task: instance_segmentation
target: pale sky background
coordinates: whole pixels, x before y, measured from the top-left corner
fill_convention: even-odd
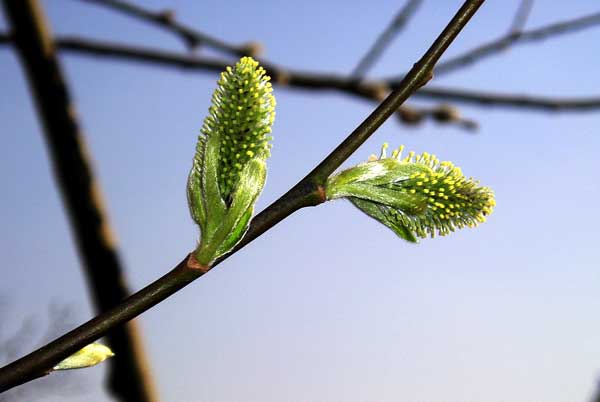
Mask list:
[[[600,112],[556,113],[460,106],[463,114],[481,123],[477,135],[429,122],[411,129],[389,120],[344,166],[363,161],[385,141],[452,161],[496,191],[497,208],[487,223],[475,229],[410,245],[342,200],[296,213],[203,278],[140,317],[145,341],[162,400],[184,402],[585,402],[600,377],[600,270],[598,264],[598,230]],[[199,129],[206,112],[217,74],[189,72],[70,54],[61,58],[107,203],[131,287],[137,290],[171,269],[195,244],[198,233],[187,212],[185,185]],[[48,329],[48,305],[72,306],[75,325],[92,316],[83,276],[50,168],[38,121],[20,67],[11,49],[0,48],[0,184],[0,250],[2,262],[0,340],[10,337],[27,317],[33,317],[35,332],[22,351],[32,348]],[[403,2],[315,1],[292,2],[192,1],[144,1],[150,8],[172,7],[183,21],[233,43],[259,40],[266,47],[266,58],[284,66],[326,72],[348,73]],[[472,67],[434,80],[434,84],[508,92],[564,96],[600,95],[600,27],[532,45],[524,45]],[[273,155],[269,162],[269,179],[257,209],[262,209],[295,183],[365,118],[375,105],[333,92],[316,93],[276,87],[277,109]],[[94,6],[67,0],[43,1],[54,32],[182,51],[182,44],[170,34]],[[407,71],[441,31],[462,2],[428,0],[371,73],[377,77]],[[449,57],[506,31],[518,1],[488,1],[450,48]],[[77,391],[68,386],[37,401],[110,401],[102,389],[103,367],[56,375],[82,384]],[[600,11],[598,2],[537,0],[527,27]]]

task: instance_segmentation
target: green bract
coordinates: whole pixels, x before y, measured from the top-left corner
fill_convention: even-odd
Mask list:
[[[433,155],[425,153],[416,156],[412,151],[405,159],[401,158],[403,146],[394,151],[391,158],[386,157],[387,144],[383,145],[380,158],[372,156],[368,162],[363,163],[332,176],[327,180],[327,199],[347,198],[357,207],[368,215],[390,228],[399,236],[407,241],[416,242],[418,237],[425,238],[436,234],[445,235],[459,228],[476,226],[485,220],[485,216],[491,213],[495,204],[494,194],[489,188],[479,186],[478,182],[464,176],[459,168],[448,162],[441,162]]]
[[[193,219],[200,227],[201,239],[194,255],[200,264],[208,266],[216,259],[230,251],[241,239],[247,230],[255,203],[264,186],[266,178],[266,160],[270,154],[271,127],[275,116],[275,103],[269,78],[256,61],[249,57],[243,57],[233,68],[229,67],[222,74],[212,98],[212,103],[199,136],[192,168],[189,176],[187,190],[189,207]]]

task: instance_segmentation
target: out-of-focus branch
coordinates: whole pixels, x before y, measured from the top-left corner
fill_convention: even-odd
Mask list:
[[[178,22],[175,17],[175,13],[171,10],[153,11],[127,1],[121,0],[79,0],[81,1],[102,6],[115,11],[140,20],[144,22],[148,22],[174,34],[182,40],[188,49],[192,50],[202,46],[208,46],[216,50],[239,57],[244,55],[255,56],[261,52],[261,47],[257,42],[252,42],[242,45],[232,45],[198,30]]]
[[[384,31],[379,35],[369,50],[365,54],[351,73],[351,77],[355,79],[362,79],[366,73],[375,63],[381,56],[396,35],[404,28],[423,0],[408,0]]]
[[[30,89],[40,118],[57,182],[68,215],[96,309],[100,313],[109,310],[129,295],[104,207],[98,184],[95,179],[82,134],[77,120],[75,108],[68,91],[43,12],[36,0],[3,0],[4,8],[13,33],[15,49],[27,76]],[[137,328],[133,322],[116,328],[108,336],[108,341],[116,356],[111,362],[109,374],[109,388],[116,397],[126,402],[149,402],[157,400]]]
[[[0,32],[0,44],[8,44],[12,43],[12,39],[13,40],[10,34],[2,32]]]
[[[595,26],[600,25],[600,13],[590,14],[590,15],[546,25],[535,29],[511,32],[501,37],[478,46],[460,55],[456,56],[438,64],[435,73],[437,76],[470,66],[488,57],[498,54],[510,47],[523,44],[536,42],[562,35],[579,31]]]
[[[588,111],[600,109],[600,96],[594,97],[551,97],[496,93],[496,92],[475,91],[453,88],[426,87],[418,92],[413,96],[417,97],[482,106],[487,106],[506,107],[531,110],[537,110],[550,112],[565,111]]]
[[[407,74],[402,85],[394,91],[336,148],[295,186],[253,219],[248,232],[232,252],[216,261],[213,267],[301,208],[318,205],[325,201],[323,187],[328,177],[353,153],[399,108],[404,101],[431,78],[434,65],[479,8],[484,0],[467,0],[427,51]],[[170,296],[207,272],[206,267],[200,268],[186,257],[173,270],[125,300],[119,305],[95,318],[28,355],[0,369],[0,392],[14,387],[44,375],[58,362],[118,326],[132,319]]]
[[[589,398],[589,402],[600,402],[600,379],[598,380],[597,380],[594,388],[595,388],[590,399]]]
[[[429,86],[418,91],[414,96],[426,99],[432,99],[484,106],[493,106],[515,108],[526,110],[565,111],[580,111],[600,109],[600,97],[586,97],[568,98],[536,96],[465,90],[457,88],[443,88]],[[123,45],[78,38],[59,38],[55,41],[60,50],[90,55],[148,63],[192,71],[221,71],[228,65],[226,61],[153,49]],[[367,80],[360,82],[335,74],[291,70],[265,62],[263,64],[273,79],[274,84],[294,88],[308,90],[333,90],[370,100],[380,100],[392,89],[398,87],[399,81],[388,81]],[[0,33],[0,38],[7,38],[6,34]]]
[[[521,34],[525,26],[532,9],[534,1],[532,0],[521,0],[513,18],[512,22],[508,31],[509,36],[517,35]]]
[[[224,70],[230,63],[225,61],[144,48],[77,38],[58,38],[55,42],[58,48],[62,50],[113,58],[145,62],[184,69],[219,72]],[[337,89],[365,100],[379,102],[384,99],[390,91],[386,86],[378,83],[369,83],[361,85],[342,77],[325,74],[316,74],[301,72],[294,72],[269,63],[263,63],[276,84],[297,88],[316,89]],[[456,113],[452,113],[451,118],[442,117],[445,104],[435,108],[423,108],[403,106],[397,112],[398,120],[407,125],[416,125],[428,119],[447,125],[454,125],[462,129],[472,130],[477,127],[476,123],[472,120],[464,118]],[[9,39],[6,34],[0,33],[0,44],[4,38],[7,43]],[[336,88],[331,87],[337,85],[340,80],[344,84]]]

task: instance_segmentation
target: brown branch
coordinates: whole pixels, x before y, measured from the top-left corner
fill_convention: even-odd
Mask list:
[[[529,95],[507,94],[483,91],[472,91],[458,88],[428,87],[416,92],[416,97],[483,106],[492,106],[547,111],[569,111],[573,112],[600,109],[600,97],[578,97],[566,98]],[[226,61],[191,55],[184,55],[177,53],[141,47],[136,47],[87,39],[63,37],[56,40],[57,47],[62,51],[139,62],[143,62],[190,71],[209,71],[220,72],[230,63]],[[273,79],[274,84],[295,89],[325,91],[333,90],[371,101],[380,101],[390,90],[398,87],[401,82],[395,80],[387,81],[367,80],[360,82],[336,74],[291,70],[264,61],[263,64]],[[0,32],[0,43],[9,41],[9,35]],[[456,122],[461,126],[465,122]]]
[[[384,31],[379,35],[371,47],[361,59],[355,68],[350,74],[352,78],[359,80],[363,78],[366,73],[375,63],[381,56],[393,39],[406,25],[415,12],[423,0],[408,0]]]
[[[71,51],[91,55],[152,63],[172,67],[176,67],[188,70],[198,70],[219,72],[224,70],[229,63],[223,60],[208,59],[196,56],[182,55],[177,53],[138,47],[132,47],[124,45],[76,38],[62,37],[55,41],[58,48],[64,51]],[[390,91],[380,84],[363,85],[361,88],[351,89],[357,82],[352,83],[347,79],[330,75],[323,75],[300,72],[293,72],[269,63],[263,63],[276,84],[298,88],[317,89],[329,89],[328,80],[333,86],[338,81],[347,81],[343,88],[337,88],[342,91],[365,100],[380,102]],[[437,119],[436,109],[419,108],[404,106],[398,110],[398,119],[406,125],[415,125],[427,119],[469,130],[476,128],[476,124],[471,120],[463,118],[445,119]],[[0,33],[0,44],[3,37],[8,40],[8,35]]]
[[[247,55],[250,56],[255,56],[260,53],[261,47],[257,43],[251,42],[240,46],[232,45],[181,23],[176,20],[174,12],[170,10],[156,11],[152,11],[138,5],[122,0],[79,0],[81,1],[102,6],[129,16],[155,25],[174,34],[182,40],[187,47],[191,50],[195,49],[201,46],[208,46],[216,50],[239,57]]]
[[[574,97],[570,98],[566,97],[562,98],[513,94],[505,94],[493,92],[474,91],[463,89],[431,87],[427,87],[416,93],[415,97],[448,101],[481,106],[495,106],[544,111],[550,112],[565,111],[590,111],[600,109],[600,97]]]
[[[4,8],[14,33],[14,44],[28,79],[29,84],[43,128],[56,179],[68,214],[85,273],[98,312],[109,310],[130,294],[124,281],[123,273],[104,208],[98,185],[95,179],[82,134],[76,117],[75,108],[68,91],[42,9],[35,0],[3,0]],[[132,322],[111,332],[107,340],[117,357],[111,363],[109,375],[110,390],[122,401],[148,402],[157,400],[136,325]]]
[[[434,65],[485,0],[467,0],[420,60],[416,63],[406,76],[402,85],[391,93],[354,131],[314,169],[290,190],[253,219],[249,230],[237,247],[230,254],[215,262],[215,266],[274,226],[289,215],[302,208],[317,205],[324,202],[323,186],[328,176],[334,171],[390,117],[406,99],[431,78]],[[162,301],[204,274],[206,270],[194,268],[195,264],[188,262],[188,255],[180,264],[164,276],[128,298],[118,305],[50,343],[22,358],[0,369],[0,392],[44,375],[59,361]]]
[[[541,41],[561,35],[572,33],[595,26],[600,25],[600,13],[597,13],[584,16],[547,25],[534,29],[517,32],[510,32],[506,35],[478,46],[462,54],[447,60],[438,64],[436,68],[435,75],[439,75],[451,72],[474,64],[486,58],[497,54],[512,46]]]

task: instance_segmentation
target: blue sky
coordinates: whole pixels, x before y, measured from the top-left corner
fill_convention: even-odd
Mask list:
[[[463,115],[480,122],[476,135],[428,122],[414,129],[389,120],[344,166],[363,161],[384,142],[448,159],[495,190],[498,205],[486,225],[411,246],[340,200],[294,214],[206,276],[142,316],[140,321],[157,384],[164,401],[248,402],[535,401],[558,402],[585,401],[600,376],[600,291],[597,243],[599,185],[597,180],[600,112],[556,114],[458,105]],[[217,74],[182,71],[68,54],[61,58],[95,164],[130,285],[137,290],[173,267],[196,244],[197,232],[188,214],[184,189],[196,142]],[[0,337],[15,333],[25,317],[35,317],[40,339],[47,328],[48,304],[72,305],[77,323],[88,319],[92,313],[72,238],[52,175],[39,125],[15,54],[5,47],[0,52],[0,127],[5,145],[0,148],[1,215],[0,246],[4,261],[0,294],[5,302]],[[183,21],[234,44],[256,39],[266,47],[266,58],[283,66],[325,72],[348,73],[398,9],[399,4],[331,1],[279,2],[187,1],[144,1],[151,8],[172,7]],[[600,95],[599,27],[532,45],[520,46],[462,71],[435,78],[431,84],[550,96]],[[262,209],[299,180],[369,114],[375,105],[333,92],[319,93],[276,87],[277,113],[268,182],[257,208]],[[183,51],[182,44],[169,34],[102,9],[72,0],[43,1],[54,32]],[[427,48],[460,6],[461,1],[427,1],[371,73],[375,77],[405,72]],[[506,31],[518,2],[489,0],[446,53],[449,57]],[[536,1],[527,27],[599,11],[594,1]],[[73,375],[86,386],[56,400],[109,401],[102,389],[102,366],[77,373],[59,373],[66,379]]]

